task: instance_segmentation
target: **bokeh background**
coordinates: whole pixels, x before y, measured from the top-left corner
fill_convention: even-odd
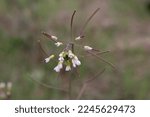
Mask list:
[[[91,46],[100,50],[111,50],[111,52],[102,55],[104,58],[114,64],[118,69],[120,73],[116,73],[110,66],[96,58],[88,55],[80,48],[75,49],[75,51],[82,63],[78,70],[78,75],[76,72],[70,77],[73,79],[72,92],[72,98],[75,99],[79,92],[83,81],[105,68],[105,72],[95,80],[88,85],[81,99],[150,99],[150,0],[90,0],[92,1],[84,0],[11,0],[0,0],[0,80],[1,84],[0,95],[0,99],[6,99],[8,98],[5,94],[9,88],[11,94],[8,99],[67,99],[67,95],[56,89],[44,87],[32,79],[34,79],[48,85],[50,84],[60,88],[67,82],[62,81],[64,76],[59,75],[52,69],[57,65],[57,60],[54,60],[46,65],[43,61],[45,57],[38,45],[37,41],[40,39],[43,47],[48,53],[53,53],[58,54],[62,48],[56,48],[53,43],[45,38],[41,33],[41,31],[45,31],[51,34],[58,36],[59,39],[65,41],[69,40],[70,34],[70,18],[75,8],[77,11],[74,21],[74,36],[78,35],[80,29],[87,18],[96,8],[100,8],[100,11],[95,15],[86,28],[85,33],[85,39],[82,44]],[[7,82],[12,83],[12,88],[5,86]]]

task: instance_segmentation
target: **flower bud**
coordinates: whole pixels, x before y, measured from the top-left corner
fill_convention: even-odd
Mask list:
[[[44,60],[46,61],[44,62],[48,63],[51,59],[55,57],[55,55],[52,55],[50,56]]]
[[[76,40],[80,40],[84,38],[83,34],[82,36],[79,36],[74,39]]]
[[[91,50],[93,49],[93,48],[89,46],[84,46],[84,50],[88,50],[86,51]]]
[[[57,37],[52,35],[51,38],[55,40],[59,39]]]
[[[56,42],[55,44],[58,48],[61,44],[62,45],[64,44],[61,42]]]

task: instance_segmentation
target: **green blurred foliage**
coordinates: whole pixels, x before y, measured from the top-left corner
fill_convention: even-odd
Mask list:
[[[45,87],[31,79],[35,79],[38,81],[46,84],[50,84],[56,87],[61,87],[63,81],[62,77],[53,70],[57,63],[56,59],[46,65],[43,61],[46,56],[42,52],[38,45],[37,40],[40,39],[43,47],[48,53],[52,53],[59,54],[63,48],[56,48],[53,42],[47,40],[41,33],[42,30],[58,36],[62,40],[67,42],[70,37],[70,18],[74,9],[78,10],[74,20],[74,36],[78,36],[81,27],[87,17],[98,7],[100,7],[100,11],[87,26],[85,32],[85,40],[81,43],[84,45],[88,45],[101,50],[110,50],[112,52],[102,55],[105,59],[115,64],[119,70],[119,74],[110,67],[110,66],[96,58],[88,55],[80,48],[76,48],[75,51],[81,60],[82,64],[79,68],[78,73],[74,72],[72,76],[73,82],[73,100],[78,94],[83,81],[105,68],[107,69],[99,78],[94,81],[87,87],[85,92],[81,99],[150,99],[150,84],[149,86],[150,76],[149,70],[150,66],[150,48],[149,50],[150,44],[150,13],[148,0],[94,0],[89,2],[85,0],[81,1],[77,0],[31,0],[1,0],[0,3],[0,82],[13,82],[12,91],[12,95],[10,99],[67,99],[66,94],[61,92],[58,90]]]

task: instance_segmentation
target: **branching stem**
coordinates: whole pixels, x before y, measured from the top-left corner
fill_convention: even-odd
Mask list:
[[[95,76],[91,78],[86,81],[84,81],[80,91],[76,99],[80,99],[82,96],[87,86],[92,82],[98,78],[98,76],[100,76],[105,70],[104,68],[102,71],[98,72]]]

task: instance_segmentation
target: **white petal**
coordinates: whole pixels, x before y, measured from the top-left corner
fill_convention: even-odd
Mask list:
[[[75,38],[75,40],[79,40],[82,39],[81,36],[79,36]]]
[[[73,67],[75,67],[81,65],[81,63],[78,59],[77,57],[73,58],[72,61]]]
[[[93,48],[89,46],[84,46],[84,49],[87,50],[92,50]]]
[[[55,57],[56,56],[52,54],[49,58],[51,59]]]
[[[50,60],[50,57],[49,57],[45,59],[45,61],[47,64]]]
[[[71,68],[68,64],[68,67],[67,65],[65,71],[70,71],[71,69]]]
[[[76,64],[74,63],[73,62],[73,67],[77,68],[76,67]]]
[[[64,52],[61,52],[59,55],[59,57],[63,57]]]
[[[73,68],[74,67],[76,67],[75,59],[72,59]]]
[[[55,40],[59,39],[57,37],[52,35],[51,38]]]
[[[57,66],[53,69],[57,72],[60,72],[60,68]]]
[[[59,63],[58,65],[59,69],[62,69],[63,67],[62,63]]]
[[[45,59],[46,64],[47,63],[53,58],[54,58],[54,55],[52,55],[50,56]]]
[[[61,42],[57,42],[54,44],[58,47],[64,43]]]
[[[73,58],[75,56],[70,49],[68,53],[69,58]]]
[[[62,63],[60,61],[58,64],[54,69],[56,72],[60,72],[60,71],[63,67]]]
[[[77,66],[81,65],[81,62],[79,60],[76,60],[76,65],[79,65]]]
[[[78,60],[78,57],[76,56],[73,57],[75,58],[73,59]]]
[[[79,65],[77,66],[81,65],[81,63],[77,57],[76,55],[72,60],[73,66],[77,65]],[[74,64],[75,64],[76,65],[74,65]]]
[[[61,62],[65,61],[64,60],[64,58],[63,57],[59,57],[58,61],[59,60]]]

